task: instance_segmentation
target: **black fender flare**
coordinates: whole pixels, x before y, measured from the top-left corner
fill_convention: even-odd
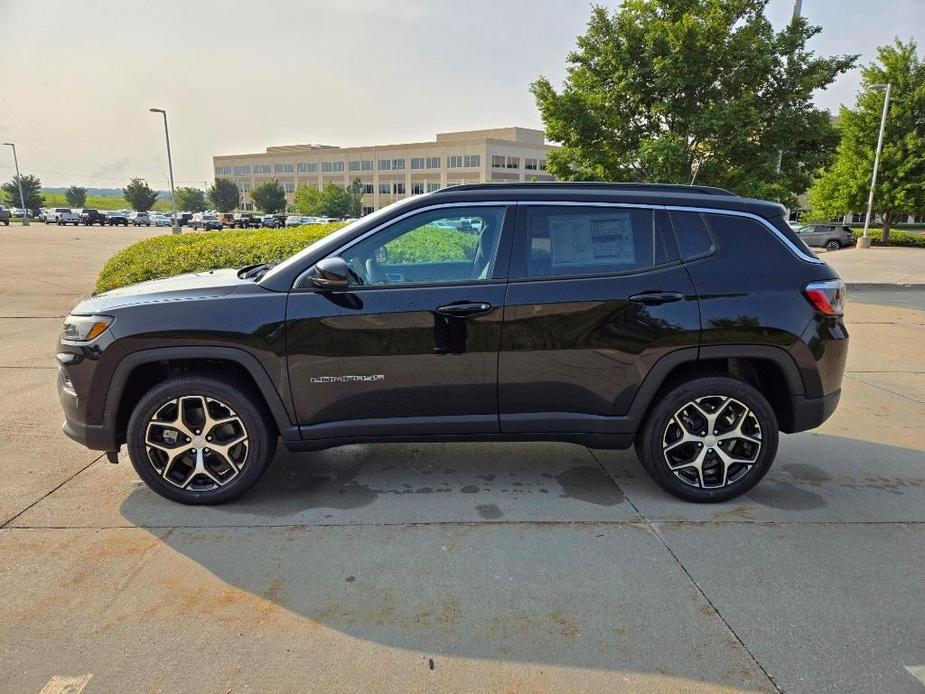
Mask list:
[[[786,381],[788,390],[791,395],[805,395],[806,389],[796,363],[791,355],[783,348],[771,345],[729,344],[686,348],[670,352],[659,359],[651,369],[637,392],[627,414],[627,419],[635,423],[640,423],[656,394],[672,371],[685,363],[695,363],[700,360],[730,358],[751,358],[771,361],[780,368]]]
[[[256,357],[243,349],[205,345],[198,346],[167,347],[147,349],[129,353],[121,359],[114,370],[105,401],[104,422],[115,423],[129,376],[139,366],[151,362],[193,359],[226,360],[239,364],[249,373],[264,399],[283,440],[300,440],[299,428],[294,425],[279,392]]]

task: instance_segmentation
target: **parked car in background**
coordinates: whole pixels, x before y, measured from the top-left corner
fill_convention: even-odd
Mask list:
[[[108,219],[105,214],[96,209],[90,208],[85,208],[77,212],[81,223],[87,226],[97,224],[103,226],[108,223]]]
[[[128,216],[129,222],[134,226],[151,226],[151,220],[149,214],[146,212],[141,212],[133,211]]]
[[[164,214],[155,213],[150,216],[150,220],[153,225],[159,227],[167,227],[172,226],[172,218]]]
[[[65,226],[69,224],[76,226],[80,223],[79,215],[75,212],[68,208],[56,208],[55,219],[56,224]]]
[[[177,222],[179,226],[184,226],[189,224],[193,215],[193,212],[177,212]]]
[[[235,213],[233,216],[233,221],[232,228],[255,228],[260,226],[260,219],[252,213]]]
[[[69,213],[72,211],[68,208],[58,207],[60,208],[52,208],[46,211],[43,221],[47,224],[56,223],[58,222],[58,216],[65,213]]]
[[[128,226],[128,218],[125,213],[117,211],[113,211],[106,213],[107,224],[111,226],[121,225],[122,226]]]
[[[824,248],[828,251],[834,251],[844,247],[854,246],[855,241],[853,233],[849,226],[830,224],[813,224],[799,227],[796,231],[800,239],[809,246]]]
[[[286,215],[276,214],[269,214],[263,216],[260,221],[261,226],[268,228],[280,228],[284,227],[287,218]]]
[[[317,450],[345,444],[404,441],[564,441],[596,448],[634,448],[645,470],[666,491],[688,501],[719,502],[747,493],[767,473],[777,454],[779,434],[815,429],[838,405],[849,340],[844,321],[845,286],[836,271],[811,252],[785,223],[783,206],[703,186],[527,183],[454,186],[396,203],[278,262],[158,279],[97,295],[80,302],[65,320],[57,350],[57,384],[68,436],[114,459],[123,444],[137,473],[156,493],[187,504],[223,503],[247,491],[270,464],[279,439],[291,451]],[[463,222],[475,231],[471,255],[459,255],[454,240]],[[401,253],[413,241],[415,254]]]
[[[211,213],[194,213],[190,221],[190,226],[195,230],[219,230],[223,228],[223,225],[216,215]]]
[[[12,216],[17,217],[31,219],[33,218],[33,214],[32,210],[13,207],[11,211]]]
[[[230,212],[218,212],[216,218],[221,224],[223,228],[234,228],[235,222],[235,215]]]
[[[0,221],[3,225],[8,226],[10,221],[11,213],[9,209],[3,206],[0,206]]]

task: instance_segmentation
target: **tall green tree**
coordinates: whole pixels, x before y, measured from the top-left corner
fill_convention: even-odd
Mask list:
[[[251,192],[251,197],[256,207],[266,213],[271,214],[286,210],[286,201],[285,192],[278,180],[264,182],[256,186]]]
[[[150,188],[144,180],[140,178],[132,178],[129,183],[123,190],[123,196],[127,203],[135,210],[142,212],[146,212],[152,208],[158,197],[158,193]]]
[[[809,185],[813,172],[829,161],[838,141],[828,113],[812,106],[812,92],[825,87],[856,63],[856,56],[821,57],[806,48],[807,41],[821,30],[798,18],[776,33],[764,13],[768,0],[626,0],[615,14],[600,6],[594,6],[587,30],[568,57],[567,79],[559,92],[542,76],[531,86],[549,138],[564,145],[549,155],[549,170],[558,177],[572,180],[647,181],[717,185],[741,194],[790,202]],[[780,151],[782,168],[776,171]]]
[[[18,177],[14,176],[10,182],[4,183],[0,189],[2,196],[10,206],[19,207],[21,203],[19,185],[20,181],[22,185],[22,195],[24,199],[26,208],[34,212],[43,206],[44,202],[44,198],[41,194],[41,182],[38,177],[30,175],[22,175]]]
[[[194,212],[203,212],[206,208],[206,197],[204,192],[200,189],[193,187],[181,187],[176,188],[177,206],[179,210]]]
[[[208,197],[217,210],[221,212],[229,212],[235,209],[239,203],[239,191],[237,186],[233,181],[223,178],[218,178],[208,191]]]
[[[820,175],[809,191],[809,202],[814,215],[828,217],[866,210],[884,97],[884,91],[870,88],[875,84],[891,84],[891,94],[874,198],[873,210],[881,225],[883,242],[888,243],[891,226],[908,214],[925,214],[925,62],[918,56],[915,41],[904,43],[897,39],[894,44],[878,48],[877,61],[862,69],[862,85],[853,109],[841,107],[837,125],[841,138],[835,162]]]
[[[65,197],[69,205],[74,208],[83,208],[85,204],[87,195],[87,188],[76,186],[70,186],[65,193]]]
[[[300,215],[314,216],[318,216],[322,215],[321,197],[321,191],[314,185],[307,185],[303,184],[296,189],[294,197],[294,208]]]

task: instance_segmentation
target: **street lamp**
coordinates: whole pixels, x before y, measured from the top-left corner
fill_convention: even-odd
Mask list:
[[[862,237],[857,240],[857,248],[870,248],[871,241],[868,235],[868,231],[871,217],[881,151],[884,137],[884,133],[887,116],[891,90],[891,83],[880,83],[870,85],[869,89],[885,89],[884,100],[874,164],[867,208],[864,228]]]
[[[173,210],[173,234],[179,234],[181,230],[178,224],[177,204],[176,200],[174,184],[168,126],[167,121],[167,113],[165,109],[155,108],[149,108],[151,112],[162,114],[164,123],[168,161],[170,180],[170,191]]]
[[[29,225],[24,198],[20,173],[18,165],[18,160],[14,143],[5,142],[4,145],[12,148],[16,173],[16,177],[18,185],[20,197],[21,207],[23,211],[22,225],[27,226]]]

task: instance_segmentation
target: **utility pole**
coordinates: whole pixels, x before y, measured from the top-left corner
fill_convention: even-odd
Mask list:
[[[885,89],[884,100],[876,150],[868,202],[863,233],[862,237],[858,239],[856,246],[859,248],[871,248],[871,241],[868,235],[868,231],[872,213],[872,209],[878,172],[879,162],[884,136],[885,126],[887,118],[891,89],[891,83],[883,84],[879,83],[870,85],[869,89]]]
[[[7,142],[3,145],[12,147],[16,176],[20,196],[21,208],[23,211],[22,226],[28,226],[29,224],[24,198],[20,173],[18,165],[18,160],[14,143]]]
[[[150,108],[150,112],[161,113],[163,117],[170,178],[170,190],[173,212],[173,234],[177,234],[182,233],[178,224],[177,202],[176,199],[174,183],[169,135],[167,120],[167,113],[165,109],[155,108]]]

